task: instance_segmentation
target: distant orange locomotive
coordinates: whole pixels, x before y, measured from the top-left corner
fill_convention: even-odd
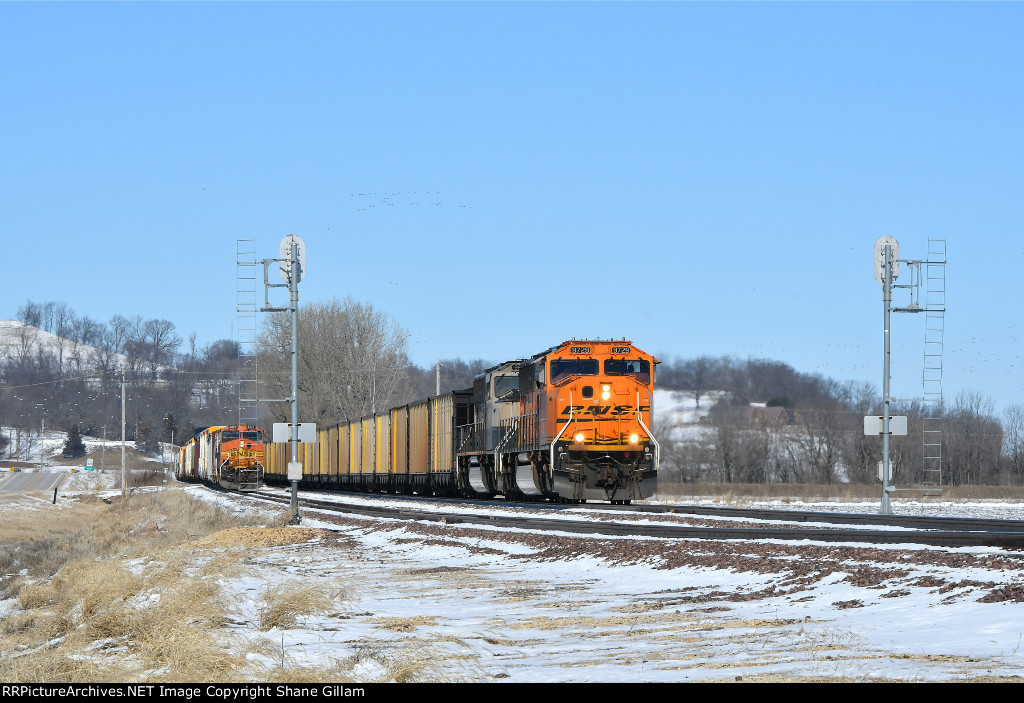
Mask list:
[[[198,430],[188,442],[179,448],[179,455],[175,474],[177,479],[183,481],[195,481],[218,484],[225,488],[235,490],[256,490],[263,485],[264,459],[264,435],[260,428],[248,425],[216,426]]]
[[[624,340],[570,340],[527,359],[505,362],[478,374],[471,389],[455,391],[320,430],[315,444],[299,445],[303,488],[355,489],[364,491],[560,500],[565,501],[606,500],[619,504],[650,497],[656,490],[660,448],[651,431],[654,370],[658,360]],[[266,482],[286,484],[291,449],[288,443],[267,444]]]

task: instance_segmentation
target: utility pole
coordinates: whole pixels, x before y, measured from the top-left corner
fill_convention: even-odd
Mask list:
[[[125,393],[125,382],[124,371],[122,367],[121,396],[121,473],[122,501],[126,500],[126,450],[125,446],[126,437],[125,420],[126,416]]]

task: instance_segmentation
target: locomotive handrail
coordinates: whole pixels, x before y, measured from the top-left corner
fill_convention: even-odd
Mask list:
[[[509,423],[506,426],[508,430],[504,437],[498,443],[494,451],[497,467],[498,476],[502,474],[503,467],[502,450],[506,444],[516,432],[518,428],[518,419],[511,418],[503,422]]]
[[[475,432],[474,427],[475,429],[477,423],[468,425],[456,426],[456,436],[461,440],[456,448],[456,453],[462,450],[468,442],[470,442]]]
[[[640,409],[639,394],[639,390],[637,393],[637,416],[640,424],[654,445],[655,447],[655,471],[659,470],[660,466],[660,445],[657,441],[652,432],[645,424],[642,417],[642,413]],[[649,392],[649,401],[653,406],[653,400]]]
[[[550,462],[549,466],[554,470],[555,463],[554,458],[554,453],[555,445],[561,436],[573,421],[573,399],[572,392],[570,389],[570,401],[569,405],[570,413],[569,418],[566,423],[554,438],[550,446]]]
[[[522,414],[517,418],[520,431],[518,436],[517,451],[530,450],[534,448],[538,443],[536,421],[539,415],[537,411],[530,413]],[[528,428],[525,439],[524,438],[523,428]]]

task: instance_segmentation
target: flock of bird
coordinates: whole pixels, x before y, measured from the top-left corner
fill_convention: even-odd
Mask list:
[[[437,207],[445,204],[441,201],[434,202],[435,198],[428,198],[429,202],[424,202],[421,196],[436,196],[440,193],[436,191],[414,192],[383,192],[351,193],[350,197],[380,199],[356,210],[356,212],[368,211],[378,206],[385,207],[394,207],[396,203],[411,206],[427,205]],[[412,197],[418,198],[414,201],[403,203],[397,201],[397,199],[406,200]],[[471,208],[472,206],[460,203],[459,208]]]

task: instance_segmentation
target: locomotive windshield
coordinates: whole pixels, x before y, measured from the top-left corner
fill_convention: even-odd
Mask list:
[[[597,375],[599,371],[599,365],[597,360],[593,359],[556,359],[551,361],[551,375],[552,383],[556,383],[572,375]]]
[[[222,432],[222,441],[230,441],[239,439],[239,432],[237,431],[226,430]]]
[[[495,397],[500,400],[510,400],[518,398],[518,394],[519,380],[518,376],[512,376],[505,375],[494,378],[494,387]]]
[[[263,442],[262,433],[259,431],[246,431],[242,433],[243,439],[259,442]]]
[[[650,362],[646,360],[620,359],[606,359],[604,363],[604,373],[608,375],[627,375],[632,376],[642,383],[646,384],[650,383]]]

